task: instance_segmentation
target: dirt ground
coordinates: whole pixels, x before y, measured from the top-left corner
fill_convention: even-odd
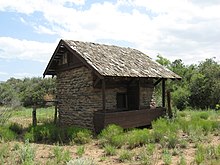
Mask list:
[[[89,143],[84,145],[85,149],[85,153],[82,155],[83,157],[92,158],[96,164],[101,165],[131,165],[140,164],[140,161],[138,161],[138,153],[140,153],[141,149],[141,147],[138,147],[130,151],[134,153],[134,155],[131,161],[127,162],[120,162],[119,159],[119,154],[120,150],[121,149],[117,150],[116,156],[106,156],[104,150],[99,146],[98,141],[99,140],[93,140]],[[53,150],[57,145],[57,144],[52,145],[32,143],[30,144],[36,151],[35,161],[42,165],[47,164],[54,159]],[[195,156],[195,152],[196,148],[195,147],[196,143],[189,143],[185,149],[181,149],[180,153],[178,155],[172,156],[172,164],[176,165],[179,164],[180,159],[180,155],[183,155],[185,157],[187,164],[197,164],[194,162]],[[74,145],[60,145],[64,152],[66,150],[70,151],[71,159],[76,159],[80,157],[77,154],[77,148],[80,146]],[[163,165],[164,163],[161,156],[162,148],[158,145],[156,150],[154,153],[153,164],[158,165]],[[220,144],[220,138],[219,136],[209,135],[209,140],[205,143],[202,145],[210,144],[208,145],[213,145],[215,146]],[[12,153],[14,149],[13,149],[16,144],[21,145],[25,144],[22,142],[17,142],[13,141],[15,142],[8,142]]]

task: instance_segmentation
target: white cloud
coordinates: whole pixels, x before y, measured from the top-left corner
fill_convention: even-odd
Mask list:
[[[32,60],[44,62],[48,61],[52,54],[56,46],[56,44],[54,43],[46,43],[33,41],[21,40],[8,37],[0,37],[0,45],[1,49],[0,54],[0,58],[9,59],[15,58],[28,60]]]
[[[220,1],[216,0],[211,1],[187,0],[154,0],[119,0],[115,3],[109,2],[105,2],[95,3],[85,9],[82,8],[87,2],[83,0],[40,0],[36,1],[26,0],[20,0],[18,4],[10,1],[0,1],[0,10],[13,10],[21,13],[30,14],[36,11],[42,12],[43,16],[47,21],[46,25],[33,25],[37,32],[51,35],[56,34],[62,38],[87,41],[99,41],[103,40],[126,41],[134,44],[134,47],[143,51],[153,57],[159,53],[172,60],[180,58],[189,63],[200,61],[206,58],[216,57],[220,60],[219,50],[220,44]],[[46,43],[42,43],[31,41],[18,40],[10,38],[0,38],[0,47],[3,43],[5,53],[0,52],[0,57],[7,54],[12,57],[27,58],[31,58],[45,61],[55,48],[55,44]],[[72,5],[73,4],[82,6],[78,8],[73,8]]]
[[[25,73],[15,73],[14,72],[13,77],[19,78],[32,77],[36,76],[36,75],[29,73],[23,72]]]
[[[8,73],[4,72],[0,72],[0,75],[8,75]]]

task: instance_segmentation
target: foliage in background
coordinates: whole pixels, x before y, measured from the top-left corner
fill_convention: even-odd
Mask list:
[[[173,71],[177,74],[182,77],[182,81],[167,81],[167,88],[171,90],[172,96],[173,105],[177,107],[178,109],[183,110],[189,106],[195,108],[207,109],[210,108],[214,109],[220,102],[220,64],[213,59],[215,58],[207,59],[199,63],[198,65],[193,64],[189,65],[184,65],[181,59],[176,60],[172,62],[158,54],[156,61],[162,65]],[[161,98],[161,93],[160,84],[156,88],[156,92]]]
[[[0,83],[0,104],[6,105],[14,107],[23,106],[32,106],[36,101],[39,105],[43,106],[44,104],[44,96],[47,94],[51,95],[55,95],[56,91],[55,79],[49,78],[41,79],[43,78],[37,77],[32,77],[34,78],[29,78],[19,79],[11,78],[5,82]]]

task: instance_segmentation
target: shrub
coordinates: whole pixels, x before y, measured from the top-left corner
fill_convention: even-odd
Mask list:
[[[165,165],[170,165],[172,162],[171,155],[169,151],[170,150],[164,149],[163,153],[162,154],[162,158],[164,162]]]
[[[56,146],[53,151],[55,157],[56,163],[57,164],[65,163],[69,161],[71,158],[70,159],[70,154],[69,150],[62,150],[64,149],[58,146]]]
[[[116,154],[116,148],[114,146],[107,144],[104,146],[105,155],[110,156],[112,156]]]
[[[150,135],[148,130],[146,129],[137,129],[133,130],[129,132],[128,131],[127,140],[128,147],[132,149],[133,148],[138,147],[136,146],[141,146],[149,142],[150,140]]]
[[[76,137],[77,133],[83,130],[82,128],[74,126],[70,126],[72,127],[68,127],[66,128],[67,136],[69,139],[69,141],[73,141]]]
[[[120,153],[119,157],[119,161],[121,162],[130,161],[132,159],[133,153],[131,151],[127,150],[122,150]]]
[[[21,125],[17,123],[12,123],[11,125],[10,123],[9,129],[16,133],[17,134],[21,134],[23,132],[23,128],[22,125]]]
[[[149,143],[151,144],[147,144],[144,148],[142,148],[139,154],[140,158],[140,160],[141,164],[146,165],[150,165],[155,163],[153,159],[153,155],[155,148],[155,144]]]
[[[117,135],[113,136],[107,144],[110,144],[118,148],[122,148],[121,147],[126,144],[126,140],[128,140],[125,134],[119,134],[121,135]]]
[[[123,132],[123,128],[119,126],[112,124],[110,125],[109,125],[104,129],[102,131],[99,136],[101,138],[103,138],[107,140],[107,141],[111,141],[112,137],[118,135],[122,134]]]
[[[40,142],[38,141],[49,142],[62,142],[60,143],[66,142],[73,141],[77,143],[82,144],[89,142],[91,139],[92,135],[91,131],[88,130],[83,128],[75,127],[59,127],[55,125],[52,123],[46,123],[42,125],[38,125],[34,127],[33,126],[29,127],[28,131],[25,135],[25,139],[30,139],[31,141]]]
[[[180,148],[184,149],[188,147],[187,146],[188,144],[186,140],[183,139],[179,141]]]
[[[202,145],[198,145],[197,148],[195,156],[195,160],[196,164],[202,164],[200,163],[204,162],[205,158],[205,150],[203,146]]]
[[[180,158],[180,160],[178,164],[179,165],[186,165],[187,163],[185,157],[182,155]]]
[[[24,145],[21,146],[18,150],[19,157],[19,161],[23,164],[28,164],[26,165],[33,164],[34,164],[35,153],[36,153],[35,149],[30,145],[28,140],[26,140]]]
[[[205,149],[206,155],[206,159],[211,160],[217,159],[216,160],[220,159],[220,145],[215,148],[215,146],[207,146]]]
[[[201,112],[199,115],[200,118],[206,120],[209,118],[209,111],[205,112]]]
[[[90,130],[84,129],[76,133],[76,137],[74,138],[74,142],[78,143],[79,144],[85,144],[89,142],[90,141],[91,141],[92,136],[92,132]]]
[[[77,147],[76,153],[79,157],[83,157],[82,156],[85,152],[85,147],[83,146],[79,146],[80,147]]]
[[[170,134],[169,136],[168,134],[167,144],[168,148],[175,148],[179,142],[178,139],[177,135],[175,134]]]
[[[0,126],[0,139],[4,140],[5,141],[10,141],[15,139],[17,135],[16,134],[15,132],[11,131],[8,127],[4,126]]]

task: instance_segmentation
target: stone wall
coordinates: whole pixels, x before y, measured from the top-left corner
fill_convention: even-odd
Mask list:
[[[74,125],[83,127],[88,128],[94,130],[93,117],[94,111],[102,110],[103,105],[102,104],[102,90],[99,88],[93,88],[93,78],[92,71],[85,67],[77,68],[60,72],[57,75],[57,98],[60,102],[58,106],[59,110],[60,125]],[[121,87],[117,88],[106,89],[106,111],[116,110],[117,103],[116,96],[117,92],[126,92],[126,88]],[[141,109],[149,108],[151,99],[153,92],[153,88],[141,87],[140,92],[140,105]]]
[[[92,129],[94,129],[93,124],[93,112],[95,111],[102,110],[102,89],[93,88],[93,81],[92,72],[88,68],[84,67],[79,67],[81,68],[77,68],[70,70],[61,72],[57,74],[57,97],[60,102],[59,107],[59,116],[61,125],[75,125]],[[116,92],[126,92],[126,88],[114,88],[112,89],[106,89],[106,107],[107,111],[110,110],[116,109]]]
[[[85,67],[79,67],[81,68],[77,68],[70,70],[61,72],[57,74],[57,81],[58,99],[60,102],[58,109],[59,107],[59,113],[60,121],[61,125],[75,125],[93,129],[93,112],[97,110],[101,110],[102,106],[102,95],[101,90],[93,88],[93,81],[91,71]]]
[[[144,87],[140,87],[140,109],[145,109],[150,108],[150,103],[153,96],[153,94],[154,88],[146,87],[148,88]]]

